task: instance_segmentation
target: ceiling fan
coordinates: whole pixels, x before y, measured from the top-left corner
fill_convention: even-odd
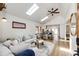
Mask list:
[[[4,3],[0,3],[0,11],[3,11],[1,10],[6,9],[6,4]]]
[[[48,10],[49,13],[53,15],[52,16],[55,14],[59,14],[60,12],[59,13],[58,8],[54,9],[52,8],[50,11]]]

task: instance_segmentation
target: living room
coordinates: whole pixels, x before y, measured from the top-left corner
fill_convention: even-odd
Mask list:
[[[14,56],[12,55],[15,54],[20,51],[21,52],[22,50],[26,50],[26,46],[31,49],[31,48],[37,53],[34,54],[37,56],[52,56],[50,55],[54,56],[55,55],[50,52],[54,52],[53,51],[55,47],[53,47],[57,45],[59,41],[66,42],[69,44],[69,49],[73,50],[72,49],[72,44],[75,44],[70,41],[72,40],[67,40],[66,37],[66,26],[69,19],[72,13],[73,13],[77,12],[77,8],[76,3],[7,3],[3,4],[2,2],[2,4],[0,3],[1,4],[0,7],[2,6],[4,8],[0,10],[0,43],[6,46],[6,45],[6,41],[8,41],[7,43],[10,43],[10,44],[7,44],[8,48],[11,49],[11,50],[13,54],[10,55]],[[46,49],[45,51],[45,53],[43,52],[44,50],[41,50],[40,52],[40,46],[37,42],[38,42],[38,40],[43,44],[41,45],[46,44],[48,48],[49,52]],[[21,42],[20,47],[19,49],[19,46],[10,47],[10,45],[11,44],[11,45],[15,44],[13,45],[18,45],[18,44],[14,42],[16,42],[18,41],[20,44]],[[31,42],[31,45],[35,45],[36,43],[36,45],[39,49],[38,49],[35,47],[28,47],[30,44],[27,42]],[[68,56],[69,55],[67,54],[63,54],[64,56]],[[13,44],[9,42],[13,41],[14,43]],[[72,57],[73,53],[72,52],[71,54],[68,54],[71,55]],[[4,56],[8,55],[4,53]],[[22,41],[26,41],[22,43],[21,43]],[[61,54],[58,56],[62,56],[62,54]],[[45,47],[44,49],[45,49],[47,48]],[[44,42],[45,40],[45,43]],[[25,47],[22,47],[23,46]],[[23,49],[20,49],[21,48]]]

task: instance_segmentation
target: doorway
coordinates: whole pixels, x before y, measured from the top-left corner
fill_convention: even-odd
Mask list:
[[[60,38],[60,25],[59,24],[57,25],[48,25],[47,28],[50,32],[52,30],[54,40],[58,41]]]

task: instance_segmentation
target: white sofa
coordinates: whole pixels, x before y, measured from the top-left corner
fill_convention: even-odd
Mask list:
[[[9,46],[9,50],[6,46],[6,49],[6,51],[5,49],[4,47],[3,49],[2,47],[3,46],[5,47],[4,45],[2,45],[0,46],[0,50],[1,50],[0,53],[1,57],[2,55],[5,56],[11,56],[9,55],[14,56],[12,53],[14,53],[15,54],[27,49],[31,49],[35,52],[35,56],[46,56],[50,55],[53,50],[54,46],[55,45],[49,42],[45,41],[44,42],[44,43],[46,47],[47,48],[41,49],[36,48],[38,47],[32,47],[31,42],[35,40],[34,39],[30,39],[28,40],[27,40],[23,42],[13,45]],[[1,54],[4,52],[2,52],[1,48],[4,50],[3,51],[5,50],[6,52],[7,50],[7,53],[5,54]]]
[[[24,50],[30,46],[28,46],[30,43],[31,42],[35,39],[30,39],[23,42],[19,43],[18,43],[15,41],[12,42],[11,40],[5,41],[4,43],[0,43],[0,56],[14,56],[13,52],[14,53],[17,53]],[[10,44],[13,43],[14,45],[14,46]],[[26,43],[27,43],[27,44],[26,45]]]
[[[6,47],[4,45],[0,44],[0,56],[14,56],[10,50]]]

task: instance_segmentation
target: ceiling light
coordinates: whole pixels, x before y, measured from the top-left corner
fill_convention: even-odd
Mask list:
[[[3,22],[7,22],[6,18],[4,16],[2,19]]]
[[[31,8],[25,13],[28,15],[32,15],[37,9],[38,11],[39,6],[38,8],[37,4],[33,4]]]
[[[47,15],[46,17],[45,17],[41,20],[42,22],[46,20],[48,17]]]

